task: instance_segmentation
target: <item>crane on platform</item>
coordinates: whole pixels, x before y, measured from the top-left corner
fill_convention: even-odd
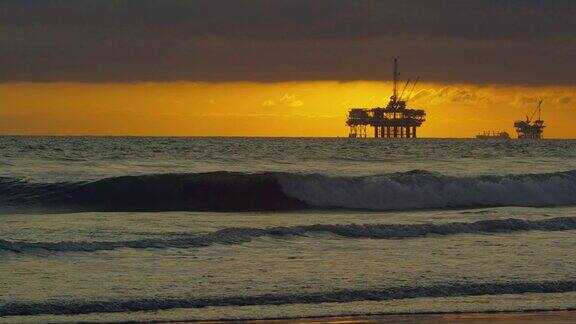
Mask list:
[[[406,101],[407,102],[409,101],[414,90],[414,89],[418,82],[420,78],[419,76],[418,76],[413,84],[411,89],[408,94]]]
[[[367,127],[374,127],[374,137],[379,138],[416,138],[416,132],[425,120],[426,112],[422,109],[408,108],[406,104],[407,100],[403,99],[412,80],[408,79],[400,93],[398,84],[400,74],[398,70],[398,58],[394,58],[393,77],[393,92],[389,102],[385,107],[363,108],[353,108],[349,109],[348,116],[346,124],[350,129],[349,137],[353,138],[362,137],[367,137]],[[419,79],[419,76],[412,86],[412,88],[407,94],[409,99]]]
[[[541,107],[543,100],[544,99],[540,99],[536,108],[530,117],[529,119],[527,114],[527,117],[526,115],[527,121],[527,123],[531,123],[537,111],[538,113],[538,120],[541,120]]]
[[[541,108],[543,100],[544,99],[540,99],[538,103],[536,108],[530,116],[526,115],[526,121],[515,121],[514,125],[518,134],[518,139],[541,139],[543,131],[544,126],[544,122],[541,118]],[[538,119],[534,120],[536,113],[538,113]]]

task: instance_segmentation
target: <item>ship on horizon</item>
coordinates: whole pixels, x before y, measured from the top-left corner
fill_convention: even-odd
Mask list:
[[[483,133],[476,135],[477,140],[478,139],[510,139],[510,136],[508,132],[504,131],[484,131]]]

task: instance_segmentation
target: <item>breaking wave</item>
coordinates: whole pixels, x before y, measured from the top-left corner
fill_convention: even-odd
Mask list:
[[[453,177],[425,171],[416,171],[370,176],[347,177],[316,174],[217,172],[204,173],[141,175],[106,178],[95,181],[51,183],[35,183],[9,178],[0,178],[0,209],[11,210],[36,209],[62,211],[247,211],[343,208],[348,209],[383,210],[398,210],[432,208],[506,206],[559,206],[576,204],[576,170],[564,172],[497,176]]]
[[[546,231],[576,230],[576,217],[559,217],[541,220],[502,219],[498,220],[486,220],[467,223],[461,222],[438,224],[322,224],[284,227],[256,228],[227,228],[203,235],[187,236],[181,236],[169,239],[146,239],[127,241],[92,242],[86,241],[42,242],[14,242],[0,239],[0,251],[25,252],[41,250],[59,252],[90,252],[123,248],[142,249],[159,249],[205,247],[217,244],[225,244],[229,245],[245,243],[260,237],[278,237],[301,236],[313,233],[328,233],[347,238],[396,239],[414,238],[429,235],[448,235],[494,233],[506,233],[535,230]]]
[[[448,297],[535,293],[559,293],[576,291],[576,281],[545,281],[539,282],[474,283],[462,283],[442,284],[427,286],[403,286],[378,289],[354,290],[343,290],[313,293],[295,294],[271,294],[251,296],[238,296],[203,298],[160,298],[121,300],[69,301],[53,301],[34,303],[19,302],[0,304],[0,316],[16,316],[45,314],[64,315],[83,314],[164,310],[182,308],[196,308],[230,306],[279,305],[294,304],[321,303],[327,302],[334,303],[354,302],[367,300],[378,301],[430,297]]]
[[[571,205],[576,203],[576,170],[544,174],[530,174],[499,176],[454,177],[424,171],[415,171],[377,176],[354,177],[350,178],[312,175],[282,179],[282,187],[289,195],[313,206],[326,206],[357,209],[382,210],[395,210],[433,208],[461,207],[514,206],[550,206]]]

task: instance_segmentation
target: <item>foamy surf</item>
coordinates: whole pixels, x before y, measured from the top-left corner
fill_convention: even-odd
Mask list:
[[[423,171],[412,171],[403,173],[353,177],[271,172],[263,173],[219,172],[183,174],[165,174],[113,177],[93,181],[46,183],[36,183],[10,178],[0,178],[0,202],[4,209],[10,211],[30,209],[65,211],[256,211],[275,210],[332,209],[336,208],[371,210],[375,211],[469,207],[521,206],[564,206],[576,204],[576,171],[498,176],[480,176],[458,177]]]
[[[325,207],[327,206],[354,209],[385,210],[399,210],[433,208],[460,207],[515,206],[558,206],[576,204],[576,171],[572,171],[541,174],[528,174],[497,176],[480,176],[460,177],[450,176],[424,171],[412,171],[412,172],[388,174],[377,176],[351,177],[330,177],[319,175],[307,175],[296,177],[281,177],[282,188],[288,195],[313,206]]]
[[[325,139],[4,137],[0,139],[0,277],[5,293],[0,300],[1,322],[110,322],[268,318],[392,312],[526,311],[532,309],[574,309],[576,259],[573,255],[576,211],[576,141],[489,141],[421,139],[417,141]]]

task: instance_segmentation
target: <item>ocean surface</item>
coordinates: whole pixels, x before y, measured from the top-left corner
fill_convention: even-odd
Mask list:
[[[402,140],[368,139],[69,137],[0,137],[0,322],[18,323],[241,319],[361,314],[576,309],[576,140],[519,141],[510,140],[406,139]]]

